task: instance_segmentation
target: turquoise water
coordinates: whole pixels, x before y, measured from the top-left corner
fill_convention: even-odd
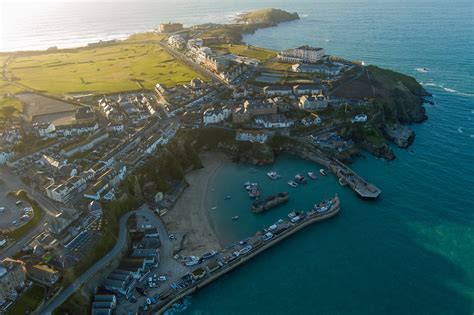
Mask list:
[[[429,121],[413,127],[417,135],[411,151],[394,149],[398,159],[390,163],[367,156],[356,161],[352,167],[383,190],[380,199],[374,202],[359,200],[351,191],[340,186],[332,176],[322,178],[292,192],[288,205],[258,216],[251,213],[248,208],[250,203],[241,186],[243,181],[255,180],[265,185],[264,193],[290,189],[285,183],[289,176],[320,168],[312,164],[287,156],[280,157],[272,167],[260,168],[253,174],[248,166],[232,165],[224,168],[217,174],[211,195],[212,203],[219,207],[212,213],[218,231],[229,242],[249,235],[295,208],[306,208],[316,201],[336,193],[341,197],[342,211],[336,218],[307,228],[195,294],[185,314],[470,314],[474,311],[474,203],[473,199],[474,177],[474,9],[472,1],[425,0],[421,1],[351,1],[347,0],[323,1],[298,0],[292,1],[255,1],[177,0],[179,1],[95,2],[9,5],[0,4],[2,11],[0,50],[45,48],[54,45],[65,47],[151,29],[161,22],[182,21],[188,25],[207,22],[225,22],[237,12],[270,6],[298,12],[303,19],[260,31],[244,38],[248,43],[278,49],[304,44],[324,47],[328,53],[379,65],[415,76],[434,96],[435,106],[427,105]],[[264,175],[269,168],[277,170],[286,177],[279,182],[270,182]],[[428,67],[430,72],[421,74],[415,68]],[[229,202],[222,199],[228,194],[234,196]],[[240,221],[231,221],[233,215],[240,215]]]
[[[474,177],[474,117],[473,6],[467,2],[450,5],[448,1],[394,2],[339,1],[315,3],[307,1],[297,1],[284,7],[304,14],[300,21],[260,31],[245,38],[246,42],[275,49],[281,49],[306,43],[324,47],[332,54],[376,64],[415,76],[434,96],[435,106],[427,105],[429,121],[413,127],[417,135],[411,150],[394,149],[398,159],[390,163],[367,156],[356,161],[353,168],[384,191],[375,203],[359,199],[348,189],[341,187],[331,175],[294,190],[288,187],[285,182],[296,174],[319,169],[315,164],[289,156],[281,156],[273,166],[257,168],[255,173],[249,172],[251,166],[233,165],[224,168],[216,175],[211,201],[218,207],[212,214],[218,231],[229,242],[248,236],[295,208],[308,208],[315,202],[336,193],[341,197],[342,211],[335,219],[310,227],[194,295],[186,313],[193,314],[470,314],[474,311],[474,203],[473,199]],[[247,180],[257,181],[264,185],[265,194],[285,190],[291,191],[290,203],[261,215],[252,214],[241,183]],[[285,175],[280,181],[269,181],[264,174],[272,168]],[[418,67],[430,68],[428,73],[417,72]],[[240,221],[230,221],[233,215],[240,215]],[[234,196],[229,202],[222,199],[227,195]]]

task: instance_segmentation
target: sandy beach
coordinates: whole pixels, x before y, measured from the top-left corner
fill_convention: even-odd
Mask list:
[[[200,255],[208,251],[221,248],[216,234],[213,228],[209,212],[208,193],[211,189],[210,184],[217,171],[226,163],[230,163],[229,159],[225,154],[216,152],[205,152],[200,155],[201,160],[204,167],[190,172],[185,176],[189,186],[182,194],[172,209],[167,214],[163,216],[163,220],[169,232],[179,235],[184,235],[184,239],[180,253],[182,255]]]

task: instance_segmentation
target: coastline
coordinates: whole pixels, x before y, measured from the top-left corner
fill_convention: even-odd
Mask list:
[[[206,252],[223,248],[220,241],[210,214],[209,193],[213,179],[218,170],[222,168],[225,163],[230,163],[229,159],[224,153],[214,152],[205,152],[199,155],[204,168],[191,171],[184,176],[189,185],[177,201],[173,208],[166,213],[162,218],[166,226],[169,233],[173,233],[183,237],[182,246],[178,252],[183,255],[201,255]]]

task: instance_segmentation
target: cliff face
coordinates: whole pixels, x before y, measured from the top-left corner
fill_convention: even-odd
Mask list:
[[[423,105],[425,97],[430,95],[414,78],[394,71],[384,69],[371,65],[359,71],[355,78],[349,80],[341,86],[337,88],[334,93],[336,96],[354,99],[375,99],[381,106],[380,108],[383,112],[383,118],[387,121],[404,123],[405,124],[422,122],[427,119]]]

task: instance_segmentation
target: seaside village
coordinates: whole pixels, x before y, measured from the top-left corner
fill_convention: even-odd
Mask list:
[[[158,156],[182,128],[219,128],[235,130],[235,141],[265,143],[277,134],[290,135],[296,130],[306,130],[304,138],[326,151],[339,152],[352,149],[352,141],[346,140],[330,127],[338,122],[327,114],[328,109],[361,108],[369,101],[357,101],[331,96],[330,91],[346,73],[357,71],[359,64],[327,55],[323,48],[303,46],[282,51],[272,56],[271,67],[256,58],[223,51],[222,47],[233,47],[224,37],[199,37],[199,32],[185,28],[179,23],[161,24],[159,32],[168,34],[162,46],[176,58],[184,60],[201,75],[182,85],[169,86],[157,81],[154,90],[146,91],[88,96],[78,100],[57,98],[39,93],[24,93],[17,96],[26,107],[22,116],[11,117],[0,125],[0,193],[4,195],[5,204],[0,204],[2,220],[0,244],[4,259],[0,262],[0,304],[4,311],[20,300],[24,291],[41,286],[48,299],[58,293],[70,269],[80,264],[93,244],[109,234],[102,233],[107,223],[102,208],[120,196],[124,179],[153,156]],[[137,297],[136,289],[144,299],[148,291],[166,281],[160,270],[162,244],[170,240],[158,237],[159,223],[136,214],[129,221],[130,245],[126,255],[96,283],[99,289],[92,299],[91,314],[112,314],[119,303],[132,309]],[[171,191],[149,190],[147,201],[158,217],[171,209],[182,188],[175,185]],[[180,260],[178,264],[190,272],[181,280],[182,285],[196,281],[222,266],[221,261],[213,261],[192,271],[193,262]],[[352,117],[352,124],[365,124],[370,117],[362,111]],[[19,187],[28,194],[27,198],[13,191]],[[149,296],[144,306],[157,302]],[[167,294],[180,289],[175,283]],[[49,211],[36,211],[38,206]],[[247,50],[256,49],[243,44]]]

